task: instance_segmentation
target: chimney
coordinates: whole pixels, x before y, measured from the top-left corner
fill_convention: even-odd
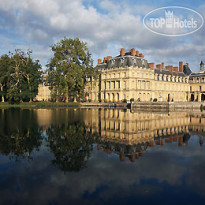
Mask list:
[[[126,49],[122,48],[121,47],[120,56],[124,56],[125,54],[125,50]]]
[[[173,66],[170,65],[165,67],[166,69],[167,70],[171,73],[169,74],[173,74]]]
[[[136,56],[139,56],[139,51],[136,51]]]
[[[157,69],[162,70],[162,65],[161,64],[157,64],[156,67]]]
[[[144,58],[144,56],[141,52],[139,55],[139,57]]]
[[[161,63],[162,69],[164,69],[164,62]]]
[[[108,63],[111,58],[112,60],[112,56],[107,56],[107,61]]]
[[[101,64],[102,62],[102,60],[100,59],[98,59],[98,64]]]
[[[173,66],[170,66],[170,72],[169,70],[170,74],[173,74]]]
[[[148,63],[151,70],[155,70],[154,69],[155,64],[153,63]]]
[[[104,57],[104,58],[103,62],[106,63],[107,63],[107,57]]]
[[[178,67],[173,67],[173,71],[175,71],[178,76],[179,69],[178,71]]]
[[[133,47],[130,51],[132,56],[135,56],[135,49]]]
[[[179,63],[179,72],[183,72],[183,62],[181,60]]]

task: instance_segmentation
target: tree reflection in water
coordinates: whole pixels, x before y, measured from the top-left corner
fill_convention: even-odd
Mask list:
[[[32,159],[31,154],[34,150],[38,150],[42,143],[42,128],[38,127],[35,114],[31,111],[30,110],[12,109],[7,109],[9,110],[1,111],[0,116],[1,122],[3,122],[0,127],[0,153],[3,155],[9,156],[10,159],[16,159],[16,160],[20,157],[30,159]]]
[[[51,152],[55,155],[55,159],[51,162],[65,172],[68,171],[79,171],[87,166],[86,165],[86,164],[90,156],[93,149],[93,143],[97,142],[98,137],[97,133],[92,134],[92,132],[85,126],[84,122],[73,122],[72,124],[64,125],[66,124],[55,125],[51,125],[47,130],[48,141]]]

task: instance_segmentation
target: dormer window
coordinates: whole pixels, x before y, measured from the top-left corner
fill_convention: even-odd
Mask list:
[[[137,64],[136,58],[131,59],[133,60],[133,64],[136,65],[136,62]]]
[[[122,65],[123,63],[124,65],[124,60],[126,59],[122,58],[120,60]]]

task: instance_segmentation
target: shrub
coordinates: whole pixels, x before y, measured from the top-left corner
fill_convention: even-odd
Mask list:
[[[122,101],[123,103],[127,103],[127,99],[123,99]]]
[[[131,97],[130,102],[134,102],[134,98],[132,98]]]

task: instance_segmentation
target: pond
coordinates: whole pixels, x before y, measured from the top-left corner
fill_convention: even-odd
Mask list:
[[[55,109],[0,109],[0,204],[129,204],[205,204],[205,195],[205,114],[199,112],[195,113],[187,112],[147,112],[134,110],[85,108],[59,108]]]

